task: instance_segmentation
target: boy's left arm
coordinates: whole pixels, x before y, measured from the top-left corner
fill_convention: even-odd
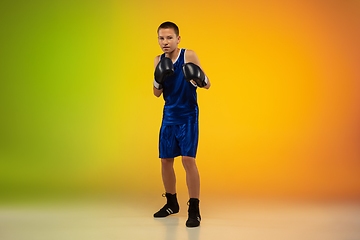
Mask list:
[[[209,78],[207,76],[202,68],[200,64],[200,61],[198,57],[194,51],[192,50],[186,50],[185,55],[185,63],[187,63],[191,62],[199,66],[204,73],[208,81],[206,85],[202,88],[209,89],[211,85],[210,82]]]

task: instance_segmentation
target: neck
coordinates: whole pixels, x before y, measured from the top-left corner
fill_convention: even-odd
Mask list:
[[[180,51],[179,47],[178,49],[177,47],[175,50],[169,53],[166,53],[165,56],[169,58],[174,62],[177,58]]]

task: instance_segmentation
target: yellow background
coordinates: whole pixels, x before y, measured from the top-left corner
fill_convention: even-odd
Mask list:
[[[89,194],[104,195],[160,194],[163,190],[158,155],[158,133],[161,123],[163,99],[154,97],[152,91],[154,57],[162,52],[157,42],[157,28],[163,21],[173,21],[179,26],[182,39],[179,47],[195,50],[212,84],[210,90],[198,89],[198,100],[200,108],[200,137],[197,161],[201,176],[203,194],[242,197],[268,197],[318,199],[360,199],[360,70],[360,3],[354,0],[312,1],[259,0],[191,1],[104,1],[1,1],[0,110],[0,182],[3,199],[26,201],[34,197],[53,197]],[[186,193],[184,172],[177,158],[178,192]]]

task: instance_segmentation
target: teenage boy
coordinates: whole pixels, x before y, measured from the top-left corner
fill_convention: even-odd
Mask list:
[[[154,217],[164,217],[179,212],[179,206],[176,195],[176,179],[173,166],[175,157],[182,156],[182,163],[186,172],[186,180],[189,196],[188,220],[186,222],[186,227],[196,227],[200,225],[201,218],[199,208],[200,180],[199,174],[195,160],[196,156],[198,141],[198,108],[196,91],[198,87],[209,89],[211,83],[202,69],[198,58],[195,51],[177,48],[181,40],[178,27],[173,22],[163,22],[158,29],[158,41],[161,48],[164,53],[156,57],[154,62],[155,74],[153,92],[156,97],[160,97],[162,93],[165,101],[162,123],[159,136],[159,156],[161,159],[163,184],[166,192],[167,202],[164,207],[154,214]]]

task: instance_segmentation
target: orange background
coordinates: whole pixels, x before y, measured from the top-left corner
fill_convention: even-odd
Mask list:
[[[153,59],[162,52],[157,42],[156,28],[164,21],[173,21],[179,26],[182,39],[179,47],[195,50],[212,84],[210,90],[198,89],[198,99],[200,110],[200,137],[197,161],[201,176],[203,194],[224,194],[233,196],[344,199],[360,199],[360,70],[360,5],[358,1],[286,1],[282,0],[232,1],[192,1],[170,2],[137,0],[127,2],[115,1],[35,2],[31,6],[24,3],[3,2],[1,26],[7,38],[3,39],[4,52],[2,62],[2,105],[0,181],[6,197],[57,195],[80,193],[128,195],[143,193],[157,194],[163,192],[158,157],[158,133],[161,123],[163,100],[152,95]],[[185,178],[180,161],[176,161],[179,191],[186,192]]]

